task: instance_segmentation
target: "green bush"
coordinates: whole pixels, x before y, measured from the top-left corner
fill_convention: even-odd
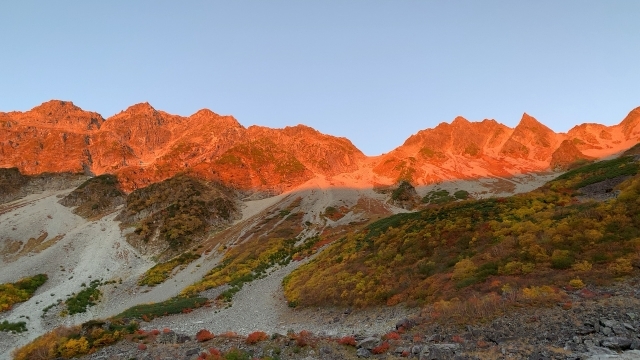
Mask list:
[[[187,298],[175,297],[163,302],[157,303],[138,305],[128,309],[114,317],[117,318],[141,318],[144,316],[149,318],[153,318],[168,315],[181,313],[185,310],[198,308],[205,304],[209,299],[202,297],[193,297]]]
[[[101,291],[96,288],[102,284],[99,280],[93,280],[87,288],[82,290],[77,294],[68,298],[65,302],[68,311],[70,315],[78,313],[82,313],[86,312],[87,307],[94,306],[97,302],[101,296]]]
[[[6,320],[0,323],[0,331],[9,332],[14,332],[18,333],[25,332],[28,330],[26,326],[26,322],[23,322],[11,323]]]

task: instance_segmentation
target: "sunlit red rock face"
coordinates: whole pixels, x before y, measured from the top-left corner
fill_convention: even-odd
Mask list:
[[[191,172],[205,179],[218,180],[241,189],[270,190],[283,191],[296,186],[317,175],[329,176],[356,170],[365,157],[349,140],[325,135],[303,125],[281,129],[273,129],[255,126],[244,128],[232,116],[220,116],[208,110],[202,110],[188,117],[177,116],[156,110],[146,103],[134,105],[105,121],[99,114],[83,111],[69,102],[51,101],[26,112],[0,113],[0,167],[18,167],[23,173],[32,174],[47,172],[76,172],[89,171],[95,174],[116,173],[126,189],[131,190],[168,178],[180,172]]]
[[[582,159],[589,160],[613,155],[631,147],[640,141],[640,107],[632,111],[619,125],[607,127],[599,124],[584,124],[576,126],[567,133],[556,133],[525,113],[518,125],[513,129],[492,120],[484,120],[480,122],[470,122],[458,116],[451,124],[442,123],[435,128],[423,130],[412,136],[401,146],[382,156],[374,170],[378,175],[385,175],[395,179],[409,179],[415,184],[426,184],[443,180],[501,176],[511,176],[524,173],[565,168],[575,161]]]
[[[205,109],[187,117],[173,115],[155,109],[147,103],[137,104],[105,120],[97,113],[85,111],[68,102],[52,100],[25,112],[0,113],[0,167],[18,167],[25,175],[47,172],[89,172],[95,174],[112,173],[117,174],[125,189],[130,190],[163,180],[181,172],[188,172],[208,180],[217,180],[240,189],[253,190],[286,191],[313,179],[341,179],[340,186],[370,186],[406,179],[418,186],[444,180],[497,176],[502,177],[566,166],[580,159],[602,158],[622,151],[636,144],[640,139],[640,108],[634,110],[618,125],[609,127],[597,124],[583,124],[575,127],[566,134],[558,134],[525,113],[519,124],[512,129],[491,119],[473,123],[459,116],[450,124],[442,123],[435,128],[423,130],[412,136],[401,146],[382,156],[366,157],[347,139],[326,135],[303,125],[278,129],[255,126],[245,128],[230,116],[222,116]]]

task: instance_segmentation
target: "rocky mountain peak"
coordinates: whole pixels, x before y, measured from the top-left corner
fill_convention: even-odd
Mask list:
[[[99,129],[105,120],[101,115],[94,112],[88,112],[75,105],[70,101],[54,100],[50,100],[24,113],[14,113],[18,121],[26,124],[30,124],[48,127],[61,128],[68,130],[80,132]]]
[[[635,139],[640,138],[640,106],[631,111],[619,125],[622,129],[623,134],[624,134],[626,139]]]

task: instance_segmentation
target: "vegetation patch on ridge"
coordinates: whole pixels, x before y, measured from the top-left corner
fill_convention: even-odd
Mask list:
[[[186,312],[190,312],[192,309],[196,309],[208,303],[208,299],[203,297],[175,297],[159,303],[143,304],[135,306],[126,310],[120,314],[115,316],[116,319],[129,318],[137,318],[149,321],[154,318],[164,316]]]
[[[144,285],[153,286],[162,283],[168,279],[176,267],[184,267],[201,256],[190,252],[186,252],[164,263],[157,264],[145,272],[145,273],[138,282],[138,285]]]
[[[640,264],[640,182],[637,163],[627,157],[593,164],[573,170],[533,192],[508,197],[450,203],[407,214],[399,214],[374,222],[361,231],[351,233],[333,244],[311,262],[297,269],[284,280],[285,294],[288,300],[304,306],[329,305],[354,306],[406,303],[410,305],[424,305],[473,295],[500,294],[527,289],[529,294],[537,294],[543,286],[558,287],[572,284],[606,284],[614,279],[634,273],[634,267]],[[605,202],[579,202],[575,197],[582,186],[622,175],[634,175],[616,187],[621,191],[618,197]]]
[[[320,241],[320,237],[316,236],[301,241],[296,238],[271,238],[266,240],[246,242],[230,250],[221,264],[212,269],[201,281],[184,289],[182,295],[192,296],[202,291],[227,284],[231,287],[221,295],[222,299],[230,301],[234,294],[242,288],[243,284],[265,276],[268,269],[276,265],[286,266],[292,259],[300,260],[312,254],[314,245]]]
[[[0,284],[0,312],[7,311],[11,309],[14,304],[26,301],[31,298],[37,289],[47,281],[48,277],[46,274],[38,274],[31,277],[24,278],[14,283]]]
[[[74,213],[87,218],[94,218],[103,216],[114,211],[116,207],[124,203],[125,197],[124,192],[120,189],[118,180],[115,175],[105,174],[88,179],[59,202],[65,206],[75,206]]]
[[[119,217],[124,226],[135,226],[135,231],[128,235],[129,241],[135,244],[140,241],[146,244],[153,240],[169,246],[169,251],[162,256],[166,258],[183,250],[195,241],[204,237],[210,230],[226,226],[238,216],[239,212],[231,191],[225,188],[184,175],[178,175],[169,179],[132,192],[127,198],[127,207]]]
[[[65,302],[68,314],[73,315],[73,314],[82,313],[86,312],[87,308],[96,305],[103,293],[97,288],[102,284],[100,280],[94,280],[90,282],[89,286],[75,294],[72,294]]]

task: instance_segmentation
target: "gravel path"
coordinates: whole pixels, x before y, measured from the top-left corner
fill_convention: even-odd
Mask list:
[[[366,335],[383,334],[394,328],[397,321],[406,317],[411,311],[400,307],[371,309],[360,311],[352,311],[348,309],[307,309],[299,310],[288,307],[281,285],[283,278],[305,262],[293,262],[272,272],[265,278],[247,284],[234,296],[231,308],[200,308],[188,314],[182,314],[158,318],[142,324],[142,328],[147,330],[169,328],[179,333],[193,335],[201,329],[207,329],[217,334],[231,331],[244,335],[260,330],[271,334],[275,333],[286,334],[289,330],[297,331],[306,330],[314,333],[334,336],[350,334],[361,334]]]

